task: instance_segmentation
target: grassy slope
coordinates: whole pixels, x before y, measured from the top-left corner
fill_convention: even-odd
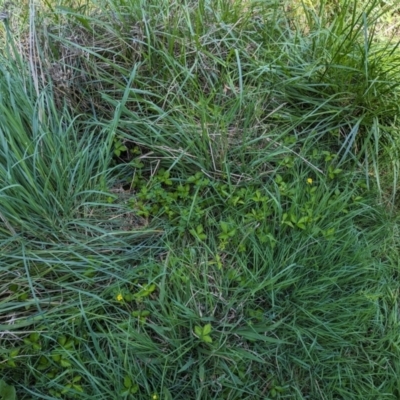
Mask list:
[[[380,34],[397,14],[376,4],[354,8],[353,2],[296,8],[295,2],[283,6],[270,2],[247,4],[226,1],[186,3],[157,0],[125,3],[109,2],[38,9],[24,17],[21,10],[10,9],[14,19],[3,29],[3,54],[0,66],[0,243],[0,341],[0,378],[17,389],[18,398],[246,399],[263,398],[300,399],[395,399],[399,397],[398,277],[396,200],[399,61],[396,44]],[[22,51],[17,39],[17,27],[29,25],[32,34]]]

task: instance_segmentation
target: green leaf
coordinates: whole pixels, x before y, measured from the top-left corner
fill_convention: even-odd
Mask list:
[[[134,295],[130,293],[126,293],[128,294],[124,294],[123,297],[126,302],[132,301],[134,297]]]
[[[64,344],[65,349],[70,349],[74,347],[74,341],[71,337],[65,344],[65,346]]]
[[[17,284],[12,284],[9,286],[9,290],[13,292],[17,292],[19,287],[18,286]]]
[[[58,343],[62,346],[64,346],[67,340],[67,337],[65,336],[60,336],[57,340]]]
[[[148,317],[150,315],[150,311],[146,310],[142,310],[140,316],[143,317]]]
[[[208,335],[204,335],[206,336],[202,336],[202,338],[201,338],[204,342],[208,343],[212,343],[212,338]]]
[[[42,356],[39,359],[39,363],[42,365],[47,365],[49,362],[50,361],[46,358],[48,357]]]
[[[51,354],[52,359],[56,362],[60,362],[61,359],[61,355],[59,354]]]
[[[275,182],[279,184],[279,182],[280,184],[283,180],[282,176],[278,174],[275,178]]]
[[[137,318],[141,316],[141,311],[137,310],[135,311],[134,311],[130,314],[134,317]]]
[[[283,223],[291,227],[292,228],[294,228],[294,225],[289,221],[283,221]]]
[[[199,326],[195,326],[195,334],[200,337],[203,335],[203,329]]]
[[[123,383],[126,388],[130,388],[132,385],[132,381],[130,377],[129,376],[125,376],[124,379],[124,383]]]
[[[15,361],[11,359],[7,360],[7,365],[13,368],[15,368],[17,366]]]
[[[203,382],[205,378],[205,369],[203,363],[201,366],[200,364],[199,371],[199,376],[200,382]]]
[[[234,236],[236,235],[236,229],[232,229],[229,234],[229,236],[233,237]]]
[[[16,400],[16,391],[14,387],[15,386],[8,385],[4,380],[0,379],[0,395],[2,400]]]
[[[129,388],[128,389],[124,389],[121,393],[120,391],[120,396],[122,397],[126,397],[130,395],[131,392]]]
[[[60,364],[62,367],[67,368],[71,367],[72,365],[68,360],[62,359],[61,358]]]
[[[229,227],[228,223],[227,223],[223,221],[221,221],[220,224],[221,229],[223,233],[228,233]]]
[[[189,232],[195,237],[197,237],[197,233],[195,229],[190,229]]]
[[[212,329],[212,327],[210,323],[206,325],[203,328],[202,334],[205,335],[207,335],[211,333]]]
[[[307,222],[308,222],[308,217],[306,216],[304,216],[300,218],[297,222],[297,224],[303,224]]]
[[[149,295],[155,291],[156,287],[157,286],[153,283],[154,284],[148,284],[143,286],[141,290],[136,294],[135,295],[136,298],[145,297],[149,296]]]
[[[9,354],[10,358],[12,358],[16,357],[19,353],[19,349],[14,349],[10,351]]]
[[[84,273],[83,275],[86,277],[87,277],[91,278],[95,276],[96,272],[94,268],[88,268]]]
[[[202,225],[199,225],[195,228],[197,229],[191,229],[190,232],[192,235],[200,240],[204,240],[208,237],[207,236],[204,232],[204,229]]]
[[[130,388],[130,393],[133,394],[137,393],[139,389],[139,386],[136,384],[134,385]]]
[[[21,294],[18,298],[18,300],[23,301],[28,299],[28,294],[26,293]]]
[[[36,342],[38,341],[40,337],[40,333],[36,332],[32,332],[34,333],[31,333],[29,337],[31,341],[32,342]]]
[[[36,350],[41,350],[41,345],[38,343],[33,343],[32,346],[33,349]]]
[[[72,386],[71,384],[67,384],[61,392],[61,394],[65,394],[69,392]]]
[[[81,385],[74,385],[76,384],[72,385],[72,388],[76,390],[77,391],[82,393],[84,391]]]

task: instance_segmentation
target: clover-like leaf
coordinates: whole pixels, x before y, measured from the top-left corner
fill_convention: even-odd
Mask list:
[[[202,333],[203,335],[207,335],[211,333],[212,329],[212,327],[210,323],[208,324],[207,324],[203,327],[203,331]]]
[[[197,336],[201,337],[203,332],[202,328],[199,326],[195,326],[195,332]]]
[[[202,340],[207,343],[212,343],[212,338],[208,335],[204,336],[203,335]]]

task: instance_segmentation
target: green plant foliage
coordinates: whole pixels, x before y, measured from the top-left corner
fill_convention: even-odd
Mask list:
[[[1,11],[13,17],[0,20],[0,373],[0,396],[4,399],[191,399],[326,399],[383,400],[400,398],[400,374],[398,226],[399,95],[400,69],[397,36],[388,33],[399,21],[399,7],[392,2],[333,0],[247,1],[232,0],[175,2],[170,0],[138,1],[95,0],[78,4],[71,0],[60,5],[50,1],[35,4],[35,8],[6,3]]]
[[[200,326],[195,326],[195,333],[196,335],[199,339],[200,340],[206,343],[212,343],[212,339],[210,335],[212,332],[212,328],[211,324],[206,324],[206,325],[202,327]]]
[[[14,386],[8,385],[4,380],[0,379],[0,398],[3,400],[17,400],[16,393]]]

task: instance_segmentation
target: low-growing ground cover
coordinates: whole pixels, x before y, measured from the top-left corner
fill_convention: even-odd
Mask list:
[[[1,36],[0,91],[0,395],[10,399],[276,399],[399,399],[399,284],[397,211],[399,55],[395,38],[398,10],[387,2],[238,2],[106,1],[31,4],[23,9],[8,3]]]

